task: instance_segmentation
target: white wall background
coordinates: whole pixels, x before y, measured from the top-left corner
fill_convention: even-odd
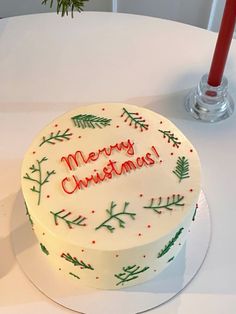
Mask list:
[[[118,12],[123,12],[141,14],[158,17],[165,18],[182,22],[204,28],[207,28],[209,19],[212,2],[212,0],[118,0]]]
[[[0,17],[8,17],[12,16],[28,14],[35,13],[47,12],[51,12],[50,5],[49,3],[45,6],[41,4],[42,0],[0,0]],[[85,6],[85,10],[110,11],[112,10],[112,1],[110,0],[90,0],[88,2]],[[54,4],[54,12],[56,7]],[[53,1],[56,2],[56,0]]]
[[[89,0],[85,6],[85,10],[108,11],[112,11],[112,8],[116,8],[118,12],[140,14],[159,17],[178,21],[204,28],[208,27],[209,18],[211,10],[212,2],[215,7],[213,11],[217,14],[220,14],[224,5],[225,0]],[[42,0],[0,0],[0,17],[7,17],[11,16],[52,11],[49,7],[49,3],[47,6],[40,5]],[[211,15],[211,30],[217,30],[219,22],[219,16],[218,19]],[[54,4],[54,12],[56,6]],[[56,0],[54,0],[55,4]]]

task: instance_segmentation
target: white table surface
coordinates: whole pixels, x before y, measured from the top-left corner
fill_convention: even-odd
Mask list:
[[[71,313],[70,311],[54,303],[44,296],[27,280],[17,264],[11,248],[10,237],[10,220],[15,198],[20,189],[20,166],[25,151],[33,138],[42,127],[58,115],[78,105],[99,102],[126,102],[148,107],[164,115],[175,123],[188,137],[199,151],[203,172],[202,185],[208,200],[212,217],[212,238],[209,253],[199,273],[184,291],[166,304],[147,313],[166,314],[223,314],[236,314],[236,252],[235,248],[236,232],[235,178],[236,174],[236,113],[229,119],[216,124],[206,124],[192,119],[185,111],[183,105],[185,96],[190,89],[197,84],[201,76],[209,69],[216,38],[216,34],[190,26],[155,18],[123,14],[87,12],[76,16],[73,20],[52,14],[31,15],[0,20],[0,310],[1,314],[41,313],[48,314]],[[229,81],[231,94],[236,102],[236,43],[233,41],[225,73]]]

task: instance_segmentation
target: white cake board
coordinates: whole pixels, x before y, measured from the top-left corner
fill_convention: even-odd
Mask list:
[[[52,300],[61,305],[67,308],[81,313],[92,314],[129,314],[142,313],[158,306],[169,300],[182,290],[191,280],[196,274],[200,268],[205,258],[209,246],[211,234],[211,224],[209,210],[206,199],[202,191],[198,203],[198,209],[195,218],[188,233],[187,241],[178,255],[167,268],[153,279],[143,284],[128,288],[124,288],[120,290],[99,290],[80,286],[79,281],[75,278],[69,278],[58,271],[53,271],[51,265],[48,261],[47,256],[40,251],[39,245],[25,213],[25,209],[22,194],[18,194],[13,212],[11,224],[11,236],[13,247],[17,260],[23,271],[29,279],[38,289]]]

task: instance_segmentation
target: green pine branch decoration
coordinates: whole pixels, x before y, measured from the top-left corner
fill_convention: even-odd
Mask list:
[[[61,256],[63,258],[67,261],[71,263],[75,266],[80,266],[81,269],[87,269],[94,270],[94,268],[89,264],[84,263],[81,259],[80,262],[76,257],[72,257],[69,253],[65,254],[66,253],[62,253]]]
[[[166,262],[169,263],[174,260],[175,256],[173,256]]]
[[[49,255],[49,252],[45,246],[41,243],[40,242],[40,247],[43,253],[47,255]]]
[[[56,174],[55,170],[50,171],[46,171],[46,174],[44,178],[43,177],[41,164],[46,161],[49,160],[45,157],[44,157],[40,160],[36,160],[36,164],[33,164],[29,169],[31,170],[31,174],[26,173],[24,177],[23,178],[27,180],[29,180],[35,183],[31,189],[31,191],[37,193],[38,195],[38,200],[37,205],[40,205],[42,190],[43,185],[49,182],[49,177],[54,174]],[[31,176],[34,174],[34,175],[38,174],[37,175],[36,177]]]
[[[40,147],[45,144],[45,143],[55,145],[57,141],[60,142],[64,141],[65,140],[69,140],[70,138],[73,134],[68,132],[71,130],[69,128],[63,132],[59,130],[58,131],[58,132],[54,134],[53,132],[46,138],[47,137],[43,136],[42,141],[39,146]]]
[[[113,210],[117,205],[112,200],[110,207],[111,208],[106,210],[106,211],[109,216],[110,217],[103,222],[97,227],[94,229],[97,230],[103,227],[105,228],[112,233],[113,233],[116,228],[108,222],[115,220],[119,223],[119,227],[121,228],[125,228],[125,226],[126,222],[122,219],[121,220],[120,216],[127,216],[131,218],[133,220],[135,220],[136,213],[126,212],[126,209],[130,203],[126,202],[125,203],[122,211],[115,214],[113,211]]]
[[[125,122],[129,122],[130,127],[131,126],[133,125],[135,129],[140,128],[141,132],[144,130],[148,130],[149,125],[146,123],[145,118],[144,120],[142,116],[140,116],[138,112],[130,112],[124,108],[123,109],[123,114],[122,112],[121,117],[124,117],[125,115]]]
[[[137,279],[139,277],[138,275],[143,272],[144,272],[150,268],[147,266],[143,267],[145,268],[140,269],[140,266],[133,265],[131,266],[123,267],[122,269],[124,272],[117,274],[113,275],[120,280],[119,281],[116,285],[117,286],[121,284],[122,286],[126,282]]]
[[[151,209],[154,211],[159,214],[161,214],[162,210],[162,209],[173,210],[175,206],[182,206],[186,205],[181,201],[184,199],[184,196],[180,196],[179,194],[174,194],[170,197],[167,197],[167,199],[163,201],[163,198],[161,197],[160,196],[156,202],[154,198],[152,198],[150,204],[146,206],[142,207],[147,209]]]
[[[178,158],[175,170],[173,170],[173,173],[179,178],[179,182],[180,182],[184,179],[186,179],[190,177],[189,174],[189,163],[187,158],[183,156],[184,157],[178,157]]]
[[[163,138],[167,138],[166,137],[168,138],[168,143],[172,142],[173,143],[173,147],[175,147],[180,148],[178,147],[182,144],[181,143],[178,139],[179,138],[175,137],[174,133],[171,133],[171,131],[164,131],[159,129],[158,131],[162,133],[163,134]]]
[[[80,215],[76,218],[72,220],[68,219],[68,215],[69,217],[71,214],[71,212],[65,213],[65,209],[63,209],[59,211],[55,213],[55,212],[50,211],[50,212],[54,217],[54,219],[55,225],[59,225],[58,220],[60,220],[60,219],[64,221],[70,229],[72,229],[72,225],[81,226],[86,226],[86,223],[85,225],[84,220],[86,220],[86,218]]]
[[[196,205],[192,219],[192,221],[195,221],[196,216],[198,207],[198,204],[196,204]]]
[[[80,279],[80,277],[75,274],[71,272],[69,272],[70,275],[78,279]]]
[[[27,214],[30,223],[33,228],[33,224],[34,224],[30,214],[28,210],[28,207],[25,201],[24,201],[26,212],[26,216]]]
[[[166,254],[171,248],[175,243],[184,229],[183,227],[181,228],[177,231],[175,235],[167,244],[168,245],[165,245],[164,249],[161,250],[158,254],[157,258],[159,258]]]
[[[109,125],[110,125],[111,119],[110,119],[89,114],[80,114],[71,118],[74,123],[75,126],[79,128],[91,128],[95,129],[96,127],[101,128],[105,127]]]
[[[71,11],[71,15],[73,19],[73,15],[75,9],[76,10],[79,12],[83,11],[83,8],[86,2],[90,0],[55,0],[57,5],[57,13],[58,15],[61,10],[61,15],[62,17],[66,15],[64,14],[68,15],[69,11],[70,9]],[[44,0],[41,3],[44,5],[48,5],[46,4],[50,3],[50,8],[52,8],[54,1],[52,0]]]

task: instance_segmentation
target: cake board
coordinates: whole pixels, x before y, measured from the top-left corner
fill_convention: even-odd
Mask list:
[[[171,299],[188,285],[199,270],[206,256],[210,242],[211,234],[211,225],[210,214],[207,202],[203,192],[200,194],[197,211],[188,233],[187,240],[177,257],[172,261],[168,267],[153,279],[145,283],[135,286],[118,290],[100,290],[81,286],[76,278],[69,278],[57,270],[53,270],[52,266],[41,251],[36,237],[32,231],[31,226],[25,213],[23,197],[20,191],[15,202],[11,222],[11,239],[14,252],[17,260],[22,270],[30,281],[44,294],[53,301],[67,308],[79,313],[92,314],[108,314],[112,313],[121,314],[127,314],[142,313],[155,308]]]

